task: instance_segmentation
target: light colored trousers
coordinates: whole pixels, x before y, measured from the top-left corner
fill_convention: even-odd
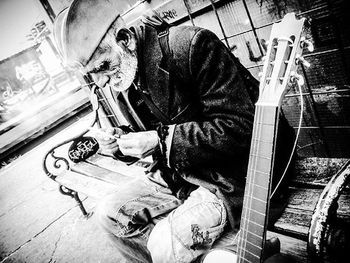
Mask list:
[[[116,246],[116,253],[120,253],[120,262],[167,262],[193,262],[212,247],[232,247],[234,234],[227,225],[227,215],[223,202],[207,189],[200,187],[192,192],[190,196],[184,201],[178,199],[172,195],[170,189],[166,187],[164,181],[159,180],[155,181],[143,176],[126,183],[116,192],[103,199],[97,207],[96,212],[96,217],[99,223],[111,238]]]

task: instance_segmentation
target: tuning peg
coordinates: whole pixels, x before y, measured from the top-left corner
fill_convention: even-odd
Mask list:
[[[308,40],[303,36],[302,38],[301,36],[300,43],[300,44],[302,48],[306,46],[309,52],[313,52],[314,51],[314,47],[313,43],[309,40]]]
[[[304,80],[303,76],[299,74],[294,71],[292,71],[290,75],[292,77],[290,78],[291,82],[297,82],[299,86],[305,85],[303,84],[305,83]]]
[[[295,63],[297,64],[301,63],[306,67],[310,67],[310,63],[301,56],[299,54],[298,56],[297,54]]]

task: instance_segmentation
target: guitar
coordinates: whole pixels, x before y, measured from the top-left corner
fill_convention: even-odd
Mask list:
[[[240,233],[238,242],[237,253],[237,263],[246,262],[258,263],[262,262],[267,226],[267,218],[272,181],[278,122],[282,99],[292,78],[297,76],[295,72],[298,63],[303,61],[301,55],[303,47],[301,40],[305,18],[297,20],[294,13],[290,13],[284,16],[282,21],[273,25],[268,48],[260,82],[259,91],[259,98],[256,104],[253,130],[249,160],[241,221]]]
[[[278,122],[282,99],[290,82],[299,78],[299,83],[303,78],[296,74],[296,68],[300,62],[307,63],[301,56],[304,41],[302,35],[305,18],[297,20],[294,13],[288,13],[280,22],[273,24],[269,43],[261,77],[259,88],[259,98],[256,104],[252,137],[247,174],[246,183],[241,220],[241,225],[238,237],[237,255],[232,256],[228,256],[228,252],[221,251],[223,257],[227,257],[227,261],[220,258],[220,262],[239,262],[258,263],[263,262],[263,256],[267,226],[267,218],[269,207],[269,201],[274,163],[274,155],[276,143]],[[211,262],[209,257],[214,259],[214,256],[209,256],[202,262],[207,263]],[[217,262],[220,253],[215,252],[215,257]]]

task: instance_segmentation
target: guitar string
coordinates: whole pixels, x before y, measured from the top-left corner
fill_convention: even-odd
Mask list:
[[[256,181],[258,160],[258,156],[257,155],[254,159],[254,170],[255,170],[252,177],[251,176],[250,185],[250,202],[248,208],[252,206],[253,200],[253,195],[254,191],[253,182],[255,182]],[[260,125],[258,127],[258,138],[260,138],[262,133],[263,133],[263,118],[266,108],[262,107],[258,107],[260,108],[260,111],[259,116],[260,114],[259,121]],[[251,217],[251,212],[252,212],[249,208],[248,217],[246,220],[247,226],[247,232],[246,236],[248,236],[249,231],[248,228],[250,224],[248,222]],[[258,152],[261,146],[261,144],[258,140],[256,143],[256,152]],[[246,250],[247,243],[248,241],[246,237],[245,241],[245,248]]]
[[[252,177],[251,176],[250,186],[251,190],[250,191],[250,203],[248,207],[251,207],[253,202],[253,197],[254,189],[253,182],[255,182],[258,175],[257,175],[258,155],[253,159],[255,160],[254,165],[254,170],[255,170]],[[258,138],[260,138],[262,133],[263,133],[263,125],[264,125],[263,121],[263,117],[265,113],[266,109],[266,107],[258,107],[261,108],[259,115],[260,113],[259,124],[260,122],[258,133]],[[259,152],[261,145],[261,143],[257,141],[256,146],[256,148],[255,152]],[[246,220],[246,224],[247,222],[252,220],[250,220],[252,212],[252,209],[249,209],[248,217]],[[245,241],[245,248],[244,246],[245,250],[247,245],[248,240],[246,238]],[[246,236],[248,236],[249,231],[247,226],[247,232]],[[270,110],[269,107],[268,110]],[[249,223],[248,226],[250,225]]]
[[[298,87],[300,98],[300,112],[298,128],[294,143],[290,156],[288,162],[280,179],[276,185],[276,186],[274,189],[274,190],[270,196],[270,200],[276,192],[279,186],[283,180],[286,174],[292,160],[297,144],[301,129],[302,121],[303,117],[304,105],[303,97],[301,87],[298,81],[296,81]]]
[[[249,192],[248,190],[249,197],[247,202],[246,211],[248,215],[245,219],[246,227],[246,229],[244,241],[244,251],[246,251],[247,239],[249,231],[248,230],[248,225],[249,227],[248,221],[251,216],[251,210],[247,208],[252,206],[253,198],[253,183],[256,179],[257,173],[256,174],[257,168],[257,164],[258,158],[256,155],[252,160],[252,171],[253,173],[251,177],[248,185],[249,187]],[[257,115],[258,113],[257,123],[262,123],[263,119],[264,108],[262,107],[256,107],[258,108]],[[261,137],[262,131],[262,125],[258,125],[257,127],[258,127],[254,136],[257,138]],[[257,140],[255,140],[254,146],[256,150],[257,152],[260,146],[260,142]]]

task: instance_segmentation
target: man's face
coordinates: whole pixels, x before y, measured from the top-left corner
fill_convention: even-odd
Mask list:
[[[93,79],[97,86],[101,88],[110,86],[112,88],[116,91],[124,91],[130,87],[135,77],[137,70],[137,58],[136,51],[130,51],[127,47],[116,42],[110,38],[102,41],[99,46],[96,50],[91,59],[85,68],[85,71],[90,73]]]

